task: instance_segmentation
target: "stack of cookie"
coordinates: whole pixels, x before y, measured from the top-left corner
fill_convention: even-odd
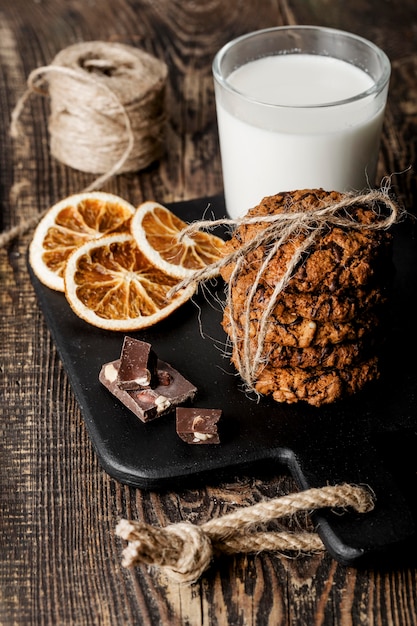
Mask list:
[[[330,403],[360,390],[368,382],[379,377],[377,349],[380,343],[382,311],[386,298],[387,277],[392,271],[392,237],[387,231],[367,227],[377,220],[375,212],[367,206],[355,205],[346,210],[355,225],[351,228],[329,224],[298,262],[285,288],[275,298],[274,289],[306,236],[300,234],[285,241],[260,271],[272,243],[262,243],[246,255],[238,271],[233,272],[236,263],[230,263],[223,268],[222,275],[228,284],[229,302],[224,311],[223,326],[232,341],[232,361],[248,383],[247,373],[242,374],[242,363],[247,359],[255,369],[251,374],[250,386],[261,394],[270,395],[278,402],[294,403],[301,400],[315,406]],[[248,212],[247,217],[288,212],[312,211],[326,204],[339,202],[343,197],[340,193],[320,190],[301,190],[268,197]],[[259,235],[265,224],[257,223],[239,225],[228,244],[228,252],[235,250]]]

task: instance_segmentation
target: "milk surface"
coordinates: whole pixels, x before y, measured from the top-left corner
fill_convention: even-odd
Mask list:
[[[227,79],[234,91],[244,95],[243,99],[216,86],[216,100],[225,193],[227,210],[232,217],[243,215],[247,209],[259,203],[264,196],[295,189],[322,187],[327,190],[361,190],[374,184],[384,107],[372,94],[350,102],[345,100],[363,93],[374,85],[373,79],[364,71],[346,62],[325,56],[302,54],[286,54],[259,59],[238,68]]]

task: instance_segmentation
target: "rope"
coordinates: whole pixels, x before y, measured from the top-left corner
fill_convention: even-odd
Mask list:
[[[209,566],[215,554],[257,553],[265,550],[287,552],[306,552],[310,553],[324,550],[324,546],[320,538],[316,533],[303,532],[274,532],[254,531],[253,528],[280,518],[292,516],[299,511],[311,511],[323,508],[351,508],[360,513],[366,513],[372,510],[374,506],[373,497],[368,489],[353,485],[344,484],[310,489],[253,505],[212,520],[198,526],[185,522],[176,523],[163,528],[157,528],[144,523],[122,519],[116,527],[116,535],[129,542],[123,553],[123,566],[130,567],[142,563],[160,567],[172,579],[180,583],[194,583]]]
[[[59,161],[82,172],[101,174],[82,191],[87,192],[100,188],[111,178],[117,174],[144,169],[161,156],[164,150],[163,135],[166,116],[165,109],[165,88],[168,71],[165,63],[139,49],[121,44],[92,41],[69,46],[57,54],[50,65],[37,68],[31,72],[27,80],[27,88],[12,111],[10,133],[15,140],[21,138],[23,131],[19,121],[27,101],[33,93],[50,97],[50,110],[49,129],[51,154]],[[46,212],[45,211],[0,234],[0,248],[4,246],[36,225]]]

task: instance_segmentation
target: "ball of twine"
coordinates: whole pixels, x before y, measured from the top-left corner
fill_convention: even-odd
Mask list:
[[[123,44],[92,41],[73,45],[59,52],[50,65],[36,69],[29,75],[27,91],[19,101],[12,115],[11,135],[17,138],[21,132],[18,121],[25,103],[32,92],[50,97],[50,117],[49,121],[50,149],[53,156],[63,163],[82,172],[104,174],[86,189],[96,188],[115,174],[137,171],[145,168],[163,154],[163,129],[165,121],[165,88],[168,71],[166,64],[144,51]]]

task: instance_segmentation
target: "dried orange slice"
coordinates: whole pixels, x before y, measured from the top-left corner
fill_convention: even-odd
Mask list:
[[[179,281],[156,267],[143,254],[130,234],[114,234],[91,240],[80,246],[68,257],[64,273],[65,291],[68,302],[75,313],[81,318],[93,325],[104,329],[120,331],[133,331],[150,326],[162,320],[190,298],[196,289],[194,284],[178,291],[172,298],[168,299],[167,294]]]
[[[156,202],[148,201],[138,207],[131,223],[131,232],[141,250],[155,266],[178,278],[185,278],[191,276],[196,271],[214,263],[222,257],[225,243],[221,238],[205,232],[197,231],[180,239],[180,233],[188,225],[168,209]]]
[[[102,192],[84,192],[63,199],[49,209],[36,228],[29,250],[29,262],[35,274],[42,283],[51,288],[58,291],[64,291],[63,273],[68,256],[80,245],[89,240],[108,234],[118,232],[129,232],[130,219],[136,209],[125,200],[115,195]]]

